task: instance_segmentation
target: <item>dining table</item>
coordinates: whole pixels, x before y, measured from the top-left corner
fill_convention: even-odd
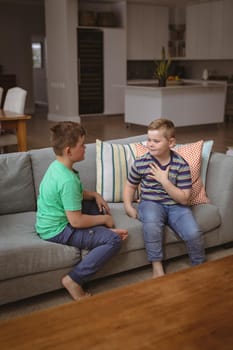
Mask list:
[[[18,151],[23,152],[23,151],[27,151],[27,130],[26,121],[31,119],[31,116],[29,115],[22,114],[0,109],[0,120],[1,126],[3,130],[16,130],[17,142]]]

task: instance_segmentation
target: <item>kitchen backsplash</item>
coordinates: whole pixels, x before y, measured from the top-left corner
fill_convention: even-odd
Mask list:
[[[191,61],[185,61],[183,62],[185,69],[187,77],[187,78],[200,79],[202,78],[202,73],[204,69],[208,70],[209,77],[212,76],[224,76],[229,77],[233,75],[233,60],[193,60]]]
[[[228,77],[233,75],[233,60],[182,60],[178,61],[174,61],[172,62],[169,74],[172,75],[178,75],[182,78],[191,79],[202,79],[202,73],[204,69],[207,69],[209,73],[209,76],[226,76]],[[153,79],[154,77],[155,62],[151,61],[127,60],[127,80],[136,79]]]
[[[127,63],[127,78],[128,80],[133,79],[153,79],[154,76],[155,62],[151,61],[138,61],[128,60]]]

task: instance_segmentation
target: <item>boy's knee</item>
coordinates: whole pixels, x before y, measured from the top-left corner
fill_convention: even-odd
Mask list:
[[[197,229],[188,231],[189,232],[186,232],[184,240],[187,241],[191,241],[189,242],[197,240],[198,241],[203,239],[203,235],[202,231],[198,228]]]

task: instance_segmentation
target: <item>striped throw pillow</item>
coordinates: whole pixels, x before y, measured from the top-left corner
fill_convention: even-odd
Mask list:
[[[116,144],[111,143],[102,141],[97,139],[96,142],[96,154],[97,176],[96,191],[102,195],[104,199],[108,202],[123,202],[123,190],[126,179],[130,168],[137,154],[137,146],[143,143]]]

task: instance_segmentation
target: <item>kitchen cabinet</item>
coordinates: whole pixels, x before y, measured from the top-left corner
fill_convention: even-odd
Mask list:
[[[169,16],[168,7],[150,5],[148,4],[129,3],[127,6],[127,56],[128,60],[152,60],[161,58],[161,50],[163,45],[167,50],[169,31],[168,33],[169,25]]]
[[[197,21],[198,26],[198,30],[197,47],[197,56],[200,58],[208,58],[209,52],[210,29],[210,17],[211,13],[210,11],[211,3],[205,3],[201,4],[198,4],[197,9],[198,7],[198,23]]]
[[[127,58],[130,59],[140,59],[142,56],[142,30],[143,22],[142,11],[143,5],[128,4],[127,11]]]
[[[223,54],[223,11],[224,5],[223,1],[217,1],[210,3],[210,12],[209,33],[210,33],[209,40],[209,45],[208,43],[209,48],[208,57],[211,58],[221,58]]]
[[[222,3],[218,2],[213,2],[211,3],[203,3],[187,6],[186,13],[186,46],[187,50],[186,52],[187,58],[195,58],[204,59],[213,58],[217,58],[219,52],[215,49],[216,43],[215,35],[216,29],[214,25],[215,21],[217,22],[217,14],[214,8],[217,8],[216,4],[218,5]],[[219,16],[220,19],[220,13]]]
[[[193,5],[191,6],[187,6],[186,9],[186,57],[189,58],[195,58],[197,57],[198,37],[198,7]]]
[[[207,2],[196,4],[186,6],[186,57],[190,59],[214,59],[233,58],[232,31],[233,9],[233,4],[232,0],[221,0],[217,1]]]
[[[223,31],[222,42],[223,48],[222,52],[223,54],[223,58],[233,58],[233,44],[232,33],[233,13],[233,1],[231,0],[224,0],[223,17]]]
[[[126,1],[113,1],[109,2],[102,0],[78,0],[78,8],[79,26],[106,27],[113,27],[124,28],[126,19]]]

